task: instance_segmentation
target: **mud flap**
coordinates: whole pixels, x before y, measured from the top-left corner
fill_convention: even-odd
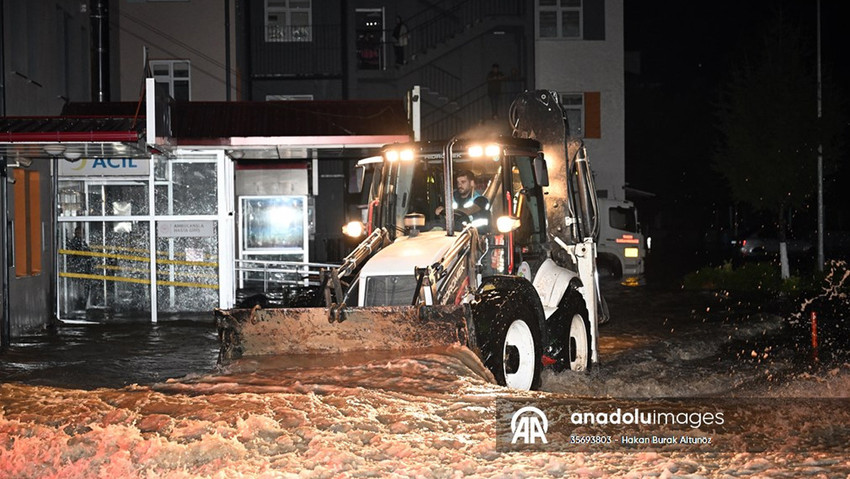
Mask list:
[[[218,361],[250,356],[281,354],[331,354],[356,351],[402,350],[423,349],[457,344],[466,346],[468,338],[466,308],[462,305],[443,306],[393,306],[349,308],[341,311],[343,321],[329,323],[327,308],[291,308],[214,310],[221,347]]]

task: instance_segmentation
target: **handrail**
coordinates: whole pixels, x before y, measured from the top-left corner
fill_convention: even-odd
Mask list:
[[[436,70],[445,75],[455,80],[461,81],[461,77],[444,68],[441,67],[433,63],[429,63],[424,66]]]
[[[263,292],[268,292],[270,285],[292,285],[315,286],[319,285],[320,270],[324,269],[337,268],[339,264],[313,263],[282,261],[239,259],[235,259],[235,270],[239,278],[240,287],[244,286],[245,282],[263,282]],[[262,273],[262,278],[247,278],[241,273]]]
[[[444,107],[436,106],[431,110],[424,113],[422,118],[423,130],[426,136],[432,139],[450,137],[462,131],[483,118],[489,117],[489,105],[487,101],[486,80],[468,90],[453,100],[459,107],[453,111],[447,111]],[[503,107],[499,109],[507,111],[507,106],[515,96],[525,90],[525,77],[517,77],[504,80],[509,86],[502,91],[500,101]]]
[[[503,15],[521,15],[525,7],[524,2],[517,2],[513,0],[467,0],[459,2],[448,0],[433,5],[408,18],[409,46],[411,52],[421,53],[456,34],[461,32],[469,25],[474,24],[487,17]],[[425,17],[428,13],[433,14],[422,22],[414,21],[421,17]],[[441,6],[447,4],[447,9]]]

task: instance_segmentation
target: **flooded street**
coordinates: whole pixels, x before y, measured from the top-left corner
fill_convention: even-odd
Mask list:
[[[212,321],[184,321],[143,324],[69,326],[16,343],[0,362],[0,465],[4,477],[497,477],[744,477],[847,477],[850,472],[848,453],[850,370],[846,355],[835,354],[815,365],[787,328],[783,316],[713,294],[606,284],[605,288],[613,320],[600,328],[600,367],[590,374],[544,371],[543,392],[519,392],[496,386],[475,355],[463,347],[411,352],[401,357],[376,354],[303,359],[241,360],[217,370],[217,339]],[[735,434],[708,430],[720,444],[717,450],[613,447],[600,449],[559,446],[552,450],[511,452],[497,438],[510,418],[503,413],[504,404],[539,404],[554,420],[559,411],[543,407],[601,408],[604,401],[629,410],[667,398],[685,396],[726,407],[729,421],[746,416],[754,424],[734,424]],[[764,410],[740,417],[723,398],[748,396],[789,414],[781,422]],[[753,429],[772,442],[758,452],[733,441]],[[819,411],[833,419],[830,424],[806,416]]]

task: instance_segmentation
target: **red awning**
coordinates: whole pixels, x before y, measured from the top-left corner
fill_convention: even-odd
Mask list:
[[[139,144],[143,129],[139,124],[145,121],[128,117],[63,116],[59,117],[0,117],[0,154],[10,158],[20,157],[33,158],[48,158],[64,155],[92,158],[112,158],[116,157],[135,158],[145,158],[150,156],[143,146]]]

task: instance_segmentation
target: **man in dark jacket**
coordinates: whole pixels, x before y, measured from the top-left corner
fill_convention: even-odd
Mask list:
[[[68,256],[67,263],[67,272],[71,273],[84,274],[89,275],[93,273],[94,265],[93,257],[86,254],[91,251],[83,236],[83,229],[81,225],[75,226],[74,235],[67,243],[67,249],[72,253]],[[86,309],[91,288],[91,279],[87,278],[74,278],[73,282],[74,286],[73,309],[77,311]]]
[[[408,34],[409,36],[408,28],[400,16],[396,16],[396,25],[392,34],[394,41],[394,50],[396,67],[406,63],[405,56],[405,49],[408,44]]]

